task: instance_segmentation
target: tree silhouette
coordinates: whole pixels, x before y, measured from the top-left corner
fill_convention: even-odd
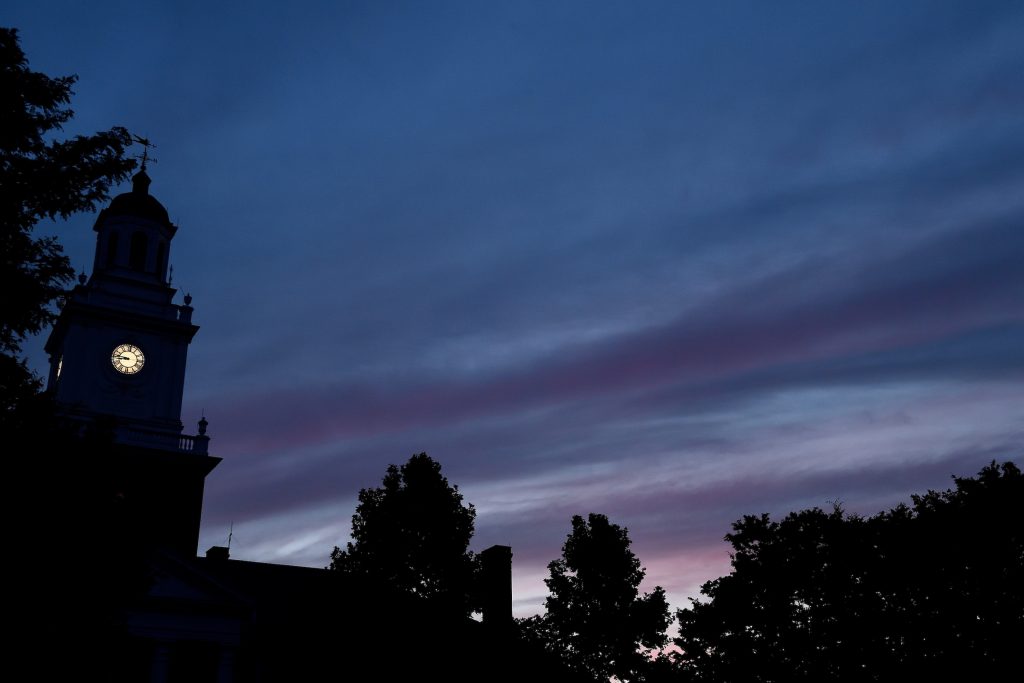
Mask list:
[[[59,141],[52,137],[74,114],[68,106],[76,76],[53,78],[30,70],[15,29],[0,28],[0,169],[0,291],[5,293],[0,299],[0,420],[39,388],[39,383],[18,358],[23,339],[46,328],[55,318],[51,305],[61,297],[74,272],[55,237],[32,237],[37,222],[91,210],[107,198],[111,185],[127,178],[135,163],[124,154],[132,139],[124,127]]]
[[[1016,662],[1016,648],[1024,633],[1024,527],[1019,506],[1024,497],[1024,478],[1013,463],[990,464],[974,478],[954,478],[956,489],[912,497],[912,506],[902,505],[869,518],[846,514],[838,505],[830,511],[813,509],[792,513],[776,523],[766,515],[743,517],[726,537],[733,547],[732,574],[704,584],[705,601],[695,601],[691,609],[679,611],[681,662],[691,681],[812,681],[925,680],[930,677],[992,680]]]
[[[360,490],[358,506],[352,520],[351,539],[345,550],[335,547],[331,555],[330,568],[370,587],[384,597],[414,598],[445,614],[468,616],[471,611],[475,560],[468,547],[474,528],[475,510],[472,505],[464,505],[462,495],[441,473],[441,465],[424,453],[420,453],[401,466],[389,465],[381,487]]]
[[[585,521],[580,515],[572,517],[572,530],[563,546],[563,557],[548,564],[550,576],[545,582],[550,590],[545,615],[520,622],[530,637],[541,641],[573,668],[601,681],[613,676],[623,681],[642,680],[652,661],[642,648],[659,648],[667,642],[665,631],[671,619],[663,589],[659,587],[640,597],[638,588],[646,573],[631,550],[627,529],[610,523],[605,515],[591,513]]]

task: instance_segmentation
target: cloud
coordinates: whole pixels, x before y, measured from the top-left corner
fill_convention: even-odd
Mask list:
[[[385,432],[442,424],[450,426],[491,415],[543,409],[611,396],[670,387],[707,389],[757,373],[767,377],[773,368],[846,364],[848,375],[857,361],[932,345],[979,328],[1016,324],[1024,320],[1024,279],[1018,266],[1024,255],[1024,240],[1012,220],[955,233],[925,246],[889,256],[858,272],[828,262],[804,263],[724,293],[668,323],[626,332],[585,344],[556,349],[547,356],[495,372],[463,377],[379,377],[376,383],[311,386],[242,399],[220,397],[219,424],[231,434],[231,449],[254,451],[318,444],[331,439],[359,439]],[[243,428],[254,419],[264,428],[256,431]],[[1020,360],[1009,348],[1007,361]],[[933,371],[941,376],[947,369],[938,365]]]

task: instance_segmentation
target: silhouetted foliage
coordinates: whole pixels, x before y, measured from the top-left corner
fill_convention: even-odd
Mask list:
[[[389,465],[380,488],[362,489],[359,494],[359,503],[352,519],[351,539],[345,550],[335,547],[331,555],[331,568],[368,587],[383,598],[414,599],[430,603],[433,609],[446,614],[467,616],[471,613],[475,558],[468,548],[474,530],[475,510],[472,505],[465,505],[457,486],[451,485],[441,472],[441,465],[424,453],[420,453],[401,466]]]
[[[664,592],[660,586],[641,597],[638,588],[646,573],[631,550],[627,529],[610,523],[605,515],[591,513],[586,521],[580,516],[572,517],[572,530],[563,546],[563,557],[548,564],[550,577],[544,580],[550,592],[544,616],[519,621],[528,637],[543,642],[549,650],[561,656],[567,665],[597,680],[606,680],[613,675],[623,681],[640,681],[653,671],[650,655],[642,649],[660,648],[668,641],[665,631],[671,619]]]
[[[955,489],[912,497],[912,506],[902,505],[869,518],[845,513],[838,505],[828,512],[816,508],[793,513],[776,523],[766,515],[743,517],[725,538],[733,545],[732,574],[706,583],[701,591],[709,599],[679,611],[681,662],[691,681],[840,681],[953,679],[990,680],[1013,667],[1024,630],[1024,531],[1020,509],[1024,496],[1024,479],[1015,465],[991,463],[974,478],[954,478]]]
[[[5,435],[9,441],[11,435],[24,428],[24,423],[28,418],[19,414],[19,409],[36,396],[42,388],[41,381],[29,370],[24,361],[13,356],[0,352],[0,435]]]
[[[54,320],[52,304],[64,294],[64,287],[74,272],[55,237],[32,237],[37,222],[91,210],[107,198],[111,185],[125,179],[135,164],[123,154],[132,141],[127,130],[118,127],[91,135],[56,141],[53,136],[74,114],[68,106],[76,76],[53,78],[29,69],[15,29],[0,28],[0,153],[0,293],[0,353],[8,358],[18,355],[24,336],[40,332]],[[7,410],[35,381],[22,363],[5,361],[0,371],[0,408]]]
[[[90,210],[107,198],[111,185],[127,177],[135,162],[124,157],[131,136],[122,128],[58,141],[54,136],[74,114],[68,106],[76,76],[53,78],[29,69],[15,29],[0,28],[0,405],[0,436],[7,458],[7,491],[13,559],[8,570],[11,597],[7,602],[10,623],[16,628],[11,653],[36,667],[30,677],[59,680],[78,676],[99,660],[114,661],[122,630],[119,625],[119,608],[148,584],[138,540],[141,536],[118,494],[118,475],[111,459],[110,440],[97,429],[84,436],[67,432],[57,423],[50,398],[39,393],[41,383],[18,357],[24,337],[40,332],[54,320],[54,306],[74,272],[55,237],[33,237],[36,223]],[[56,646],[63,656],[52,657]]]

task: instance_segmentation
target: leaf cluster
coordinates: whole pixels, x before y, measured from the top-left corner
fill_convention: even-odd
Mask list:
[[[652,661],[646,651],[662,647],[667,641],[665,631],[671,619],[663,588],[657,587],[642,596],[638,590],[646,572],[632,551],[627,529],[611,523],[605,515],[591,513],[586,520],[578,515],[572,518],[572,530],[563,546],[563,555],[548,565],[550,576],[545,582],[550,592],[544,617],[522,623],[524,627],[562,656],[567,664],[599,681],[614,676],[623,681],[642,680]]]
[[[704,584],[701,592],[708,598],[678,612],[680,660],[692,681],[846,681],[916,679],[960,672],[983,677],[1009,664],[1024,629],[1024,531],[1018,506],[1024,498],[1024,479],[1013,463],[990,464],[974,478],[954,478],[955,489],[912,497],[912,506],[902,505],[868,518],[846,513],[839,505],[828,511],[817,508],[791,513],[776,523],[766,515],[743,517],[726,537],[733,549],[731,574]]]
[[[24,336],[40,332],[55,319],[51,306],[61,295],[74,272],[55,237],[33,237],[32,230],[41,219],[66,218],[77,212],[94,210],[99,202],[107,200],[111,186],[127,178],[135,163],[124,155],[132,140],[127,130],[118,126],[89,136],[78,135],[62,141],[53,138],[74,115],[69,105],[76,76],[52,77],[30,70],[15,29],[0,27],[0,159],[0,290],[9,294],[0,299],[0,353],[17,354]]]
[[[353,579],[369,585],[382,595],[396,594],[429,602],[443,612],[467,615],[471,612],[476,557],[468,548],[474,530],[475,510],[471,504],[465,504],[457,486],[451,485],[441,472],[441,465],[424,453],[420,453],[401,466],[389,465],[381,487],[361,489],[357,508],[352,520],[351,539],[344,550],[335,546],[331,556],[330,569],[344,573]]]

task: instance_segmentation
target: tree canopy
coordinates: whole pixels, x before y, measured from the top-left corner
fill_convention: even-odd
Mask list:
[[[912,497],[912,503],[866,518],[846,513],[838,505],[828,512],[817,508],[791,513],[777,523],[765,515],[743,517],[726,537],[733,547],[732,573],[703,585],[702,592],[708,599],[678,612],[680,660],[691,681],[814,681],[923,680],[933,676],[988,680],[1015,662],[1017,645],[1024,634],[1024,533],[1019,506],[1024,499],[1024,479],[1015,465],[991,463],[974,478],[954,478],[955,489]]]
[[[69,105],[76,76],[52,77],[30,70],[15,28],[0,28],[0,161],[0,290],[6,294],[0,298],[0,409],[5,415],[26,397],[38,390],[38,384],[18,357],[24,337],[40,332],[54,320],[53,305],[62,295],[74,272],[55,237],[33,237],[33,229],[42,219],[66,218],[75,213],[92,210],[109,196],[110,187],[126,178],[136,163],[124,154],[132,139],[124,128],[116,127],[87,136],[79,135],[62,141],[53,137],[74,115]]]
[[[359,502],[352,519],[351,540],[344,550],[336,546],[331,555],[330,568],[372,585],[377,591],[420,599],[445,612],[467,615],[471,612],[475,563],[474,555],[468,548],[474,530],[475,510],[471,504],[465,505],[457,486],[451,485],[441,472],[441,465],[424,453],[420,453],[401,466],[389,465],[380,488],[363,488],[358,495]]]
[[[546,601],[546,615],[524,622],[524,626],[575,669],[597,680],[606,680],[613,675],[623,681],[642,680],[651,663],[648,653],[642,650],[662,647],[667,641],[665,631],[671,619],[663,588],[658,587],[641,596],[638,588],[646,573],[632,551],[627,529],[611,523],[605,515],[592,513],[586,519],[577,515],[572,518],[572,530],[563,546],[563,556],[548,564],[550,575],[545,581],[550,593]]]

